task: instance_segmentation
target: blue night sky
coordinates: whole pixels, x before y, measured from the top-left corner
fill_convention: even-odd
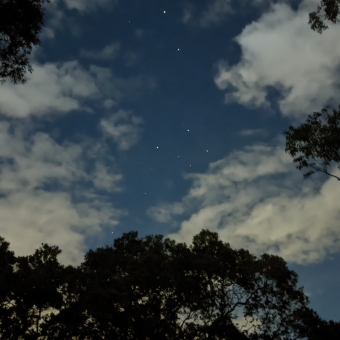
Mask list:
[[[243,248],[258,256],[266,252],[282,256],[299,276],[299,284],[310,298],[311,306],[325,319],[340,320],[339,289],[339,207],[340,183],[328,176],[319,173],[306,180],[286,152],[284,131],[305,121],[309,115],[327,105],[338,107],[340,45],[339,40],[340,26],[333,25],[321,35],[310,30],[308,13],[316,9],[320,1],[221,0],[189,1],[95,0],[53,0],[44,5],[46,16],[40,46],[34,49],[31,56],[33,71],[25,85],[2,84],[0,94],[0,167],[0,233],[10,244],[17,255],[29,255],[43,243],[59,246],[62,250],[60,261],[67,264],[79,265],[88,249],[109,245],[123,233],[136,229],[140,237],[156,233],[191,245],[193,236],[205,229],[218,232],[221,239],[233,248]],[[330,171],[339,171],[334,163]]]

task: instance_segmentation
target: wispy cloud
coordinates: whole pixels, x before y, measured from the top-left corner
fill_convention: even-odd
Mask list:
[[[188,23],[200,26],[206,28],[220,23],[226,19],[228,15],[234,13],[234,11],[231,4],[231,0],[211,0],[207,2],[206,9],[197,15],[193,14],[198,11],[193,4],[186,4],[184,8],[182,18],[182,22],[186,24]]]
[[[120,43],[112,43],[112,44],[105,46],[102,50],[96,51],[90,51],[82,49],[80,52],[80,56],[83,57],[92,59],[97,60],[107,61],[108,60],[112,60],[118,56],[120,51]]]
[[[233,12],[231,5],[231,1],[229,0],[214,0],[208,4],[208,8],[202,13],[198,20],[200,25],[203,27],[207,27],[211,25],[212,24],[217,24],[222,21],[224,20],[226,15]]]
[[[128,150],[139,141],[142,130],[141,125],[143,123],[143,119],[132,114],[132,111],[119,110],[117,113],[113,114],[107,118],[101,119],[100,125],[104,134],[115,142],[120,150]]]
[[[259,135],[263,136],[267,135],[267,134],[266,130],[262,129],[245,129],[246,130],[242,130],[240,133],[241,136],[259,136]]]

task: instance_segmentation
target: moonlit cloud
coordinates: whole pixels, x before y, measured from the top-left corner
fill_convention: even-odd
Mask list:
[[[100,236],[105,228],[113,227],[119,223],[119,219],[125,212],[115,208],[107,199],[103,192],[109,193],[121,191],[122,174],[114,170],[115,164],[112,158],[105,156],[107,151],[105,145],[88,140],[78,144],[65,142],[62,144],[58,143],[45,133],[28,131],[24,125],[15,125],[2,121],[0,128],[0,222],[0,235],[11,243],[11,247],[17,255],[26,255],[31,253],[43,243],[56,244],[61,248],[63,252],[60,258],[62,262],[76,264],[81,261],[86,250],[85,242],[88,237]]]
[[[31,115],[38,116],[52,112],[58,112],[65,113],[73,110],[88,109],[84,102],[85,99],[98,97],[100,93],[96,83],[97,81],[95,72],[87,71],[76,61],[55,64],[47,63],[43,65],[35,64],[32,65],[34,70],[32,74],[29,74],[27,83],[14,85],[7,81],[1,88],[0,95],[0,112],[9,117],[24,118]]]
[[[340,245],[340,241],[336,237],[339,214],[337,199],[340,192],[340,186],[330,179],[320,185],[315,181],[305,181],[292,163],[291,159],[282,148],[276,148],[277,144],[283,144],[282,135],[271,146],[263,144],[255,144],[233,152],[227,157],[209,165],[207,172],[187,174],[186,178],[192,181],[191,188],[181,202],[162,204],[149,210],[149,216],[160,222],[178,221],[178,213],[186,214],[190,217],[182,221],[179,231],[166,236],[181,242],[192,243],[192,237],[203,229],[207,229],[218,232],[222,240],[230,243],[233,248],[244,248],[257,255],[267,252],[282,256],[286,261],[301,264],[307,264],[323,260],[327,254],[337,252]]]
[[[128,150],[139,141],[142,130],[140,126],[143,121],[143,119],[134,115],[133,115],[131,111],[119,110],[118,112],[112,115],[107,118],[101,120],[100,125],[102,129],[104,134],[115,142],[120,150]]]
[[[66,113],[77,110],[81,110],[87,112],[93,112],[93,109],[89,106],[89,101],[99,100],[105,96],[111,97],[111,100],[120,101],[125,95],[132,97],[142,88],[151,88],[156,85],[152,78],[143,76],[138,76],[127,78],[116,77],[109,68],[92,65],[86,70],[78,61],[70,61],[62,63],[51,63],[41,64],[33,63],[33,73],[28,75],[28,80],[26,84],[14,84],[7,82],[1,86],[0,97],[0,113],[12,118],[25,118],[31,116],[40,116],[48,114]]]
[[[257,20],[246,26],[240,35],[235,38],[242,50],[241,61],[234,66],[225,61],[221,61],[217,64],[219,69],[215,78],[216,85],[222,90],[226,90],[225,99],[226,103],[236,102],[249,107],[271,107],[267,98],[268,92],[268,87],[274,87],[279,91],[282,97],[278,102],[281,112],[286,116],[302,119],[313,110],[319,109],[327,103],[334,105],[338,95],[338,62],[340,55],[340,48],[337,43],[340,30],[340,26],[333,26],[328,31],[321,35],[311,30],[308,24],[308,13],[317,7],[317,2],[313,0],[306,0],[301,3],[297,12],[293,11],[289,5],[282,3],[273,4],[271,10],[263,15]]]

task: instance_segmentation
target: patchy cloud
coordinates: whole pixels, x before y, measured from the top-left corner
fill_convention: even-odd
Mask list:
[[[83,57],[103,61],[112,60],[117,57],[120,51],[120,43],[113,43],[109,45],[108,45],[101,50],[97,51],[90,51],[82,49],[80,52],[80,56]]]
[[[97,100],[105,96],[109,96],[115,101],[119,101],[126,95],[133,97],[141,87],[145,88],[147,87],[151,88],[155,86],[153,79],[143,76],[139,76],[127,78],[121,78],[114,75],[110,68],[100,67],[95,65],[91,65],[88,70],[82,67],[78,61],[69,61],[62,63],[51,63],[41,64],[33,63],[33,73],[28,75],[28,80],[26,84],[14,84],[7,82],[1,86],[0,97],[0,113],[10,117],[21,118],[25,118],[29,116],[41,116],[47,114],[67,113],[76,110],[81,110],[89,112],[94,112],[88,104],[90,100]]]
[[[81,67],[77,61],[70,61],[70,62],[54,64],[48,63],[43,65],[35,64],[32,65],[34,70],[32,74],[29,74],[27,83],[14,85],[9,82],[3,84],[0,93],[0,112],[8,117],[24,118],[31,115],[40,116],[46,113],[55,112],[60,112],[64,113],[74,110],[85,109],[88,107],[82,102],[86,99],[98,97],[100,93],[96,83],[96,74]]]
[[[332,26],[325,34],[321,35],[311,30],[308,24],[308,13],[317,7],[317,1],[305,1],[300,4],[297,12],[293,11],[289,5],[282,3],[272,5],[271,10],[256,21],[246,26],[242,33],[234,39],[240,45],[242,52],[241,60],[238,64],[231,66],[225,61],[219,61],[218,70],[215,80],[216,85],[222,90],[226,90],[225,99],[226,103],[236,102],[249,107],[260,107],[269,108],[270,104],[267,97],[269,86],[279,91],[281,98],[278,102],[280,110],[284,115],[302,119],[313,110],[320,109],[326,103],[334,105],[338,95],[339,80],[338,73],[338,62],[340,55],[340,48],[337,42],[340,30],[340,26]]]
[[[101,120],[100,125],[104,134],[115,142],[120,150],[128,150],[134,145],[138,143],[142,130],[141,126],[143,119],[132,114],[132,111],[119,110],[117,113],[113,114],[109,117]]]
[[[148,214],[159,222],[167,222],[178,219],[177,215],[182,212],[191,217],[181,222],[180,230],[167,236],[179,242],[191,243],[193,236],[205,228],[218,232],[222,240],[230,243],[233,248],[244,248],[257,255],[267,252],[282,256],[286,261],[301,264],[307,264],[323,260],[327,254],[338,252],[340,241],[336,236],[340,214],[338,209],[337,198],[340,193],[340,185],[334,185],[334,179],[330,179],[321,184],[316,181],[317,177],[312,181],[303,180],[302,173],[296,170],[291,158],[284,152],[284,148],[262,144],[255,144],[240,151],[235,151],[225,158],[210,164],[206,173],[196,173],[188,174],[184,177],[192,181],[192,187],[182,201],[174,204],[163,204],[150,209]],[[283,140],[281,135],[273,144],[282,146]]]
[[[107,149],[105,145],[88,140],[79,144],[67,143],[59,144],[48,135],[40,132],[32,133],[22,126],[14,126],[2,121],[0,128],[0,235],[10,242],[13,250],[19,255],[27,255],[39,247],[41,243],[57,244],[63,251],[61,258],[61,262],[75,264],[80,262],[84,255],[86,238],[100,235],[104,228],[116,226],[124,212],[115,208],[107,199],[104,192],[109,193],[121,191],[121,185],[122,175],[115,170],[115,164],[112,158],[105,156]]]

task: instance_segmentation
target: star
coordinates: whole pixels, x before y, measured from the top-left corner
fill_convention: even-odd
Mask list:
[[[166,14],[166,11],[164,9],[163,13]]]
[[[157,149],[160,149],[158,148],[160,147],[156,146]]]
[[[178,50],[179,51],[180,51],[179,47]]]
[[[207,153],[209,150],[206,150]]]
[[[187,133],[188,132],[191,130],[187,129]]]

